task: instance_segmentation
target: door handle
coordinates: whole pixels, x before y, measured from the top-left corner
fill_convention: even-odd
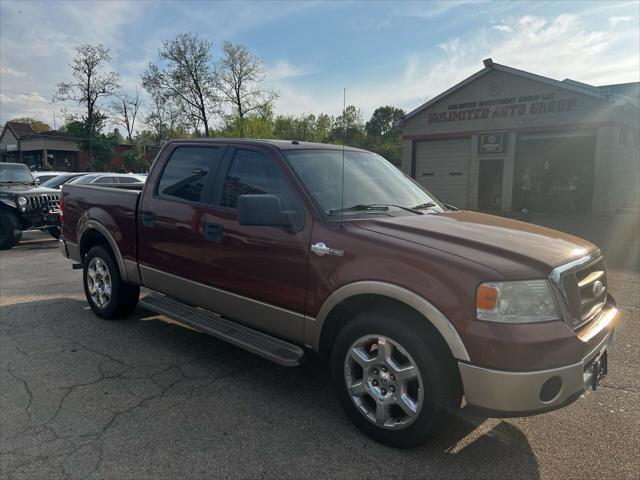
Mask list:
[[[151,211],[145,211],[143,212],[142,213],[142,222],[143,226],[148,227],[154,227],[155,223],[155,212]]]
[[[344,250],[334,249],[329,247],[322,242],[311,244],[310,251],[318,256],[332,255],[337,256],[344,256]]]
[[[208,221],[205,225],[205,233],[204,231],[205,240],[210,241],[216,243],[222,243],[223,236],[224,234],[224,230],[223,225],[215,223],[208,223]]]

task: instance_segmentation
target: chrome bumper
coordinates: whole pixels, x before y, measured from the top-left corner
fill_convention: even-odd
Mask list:
[[[581,362],[548,370],[519,372],[494,370],[459,362],[459,368],[467,403],[470,407],[490,416],[499,417],[510,417],[531,415],[561,408],[575,400],[587,389],[591,382],[592,373],[591,364],[610,345],[613,335],[612,330]]]

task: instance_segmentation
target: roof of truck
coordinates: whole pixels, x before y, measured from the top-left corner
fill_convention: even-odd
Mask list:
[[[229,143],[251,145],[260,146],[269,145],[282,150],[315,149],[319,149],[342,150],[343,146],[341,145],[321,143],[311,142],[306,142],[295,140],[259,139],[235,138],[201,138],[197,139],[178,139],[170,141],[169,143]],[[344,150],[357,151],[364,151],[364,150],[348,146],[344,146]]]

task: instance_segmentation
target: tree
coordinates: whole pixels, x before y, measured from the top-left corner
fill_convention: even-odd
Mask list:
[[[398,122],[404,118],[404,110],[390,106],[383,106],[377,108],[373,113],[371,119],[366,123],[365,128],[368,136],[373,137],[395,138],[399,136],[401,132],[401,128],[398,126]]]
[[[154,79],[147,79],[143,84],[143,87],[150,97],[151,108],[144,118],[144,122],[151,130],[148,132],[143,132],[143,136],[152,136],[156,143],[162,140],[186,136],[186,126],[184,122],[184,117],[179,109],[175,98],[167,93]]]
[[[244,122],[246,116],[261,109],[270,108],[277,97],[275,92],[264,89],[262,85],[264,78],[264,66],[262,60],[250,52],[246,47],[228,42],[223,43],[223,56],[216,65],[215,74],[217,88],[221,94],[222,101],[230,106],[233,111],[237,116],[239,122],[240,136],[245,135]]]
[[[219,102],[216,93],[213,69],[211,58],[211,43],[191,33],[182,33],[172,40],[164,41],[159,53],[161,65],[150,63],[142,78],[143,85],[146,90],[156,92],[156,107],[169,105],[174,102],[183,116],[183,121],[187,121],[197,130],[203,126],[205,136],[209,137],[209,120],[212,114],[217,111]]]
[[[86,106],[86,113],[83,122],[86,129],[85,136],[90,138],[99,132],[100,114],[98,102],[100,98],[113,95],[119,87],[119,75],[113,71],[105,73],[102,70],[106,63],[110,61],[109,51],[101,44],[95,45],[83,44],[75,48],[77,52],[70,66],[74,80],[70,82],[61,82],[57,84],[58,89],[53,98],[54,101],[64,101],[71,100]]]
[[[50,131],[51,127],[47,124],[39,120],[34,119],[30,117],[18,117],[8,121],[10,122],[21,123],[25,123],[30,125],[33,130],[37,132]]]
[[[141,104],[141,89],[137,88],[134,96],[131,96],[123,92],[122,92],[117,96],[117,100],[111,104],[111,111],[113,115],[113,122],[120,125],[126,129],[127,137],[130,144],[133,144],[133,135],[135,130],[135,124]]]
[[[348,105],[341,115],[335,118],[333,123],[332,128],[327,140],[331,143],[337,143],[339,144],[343,142],[347,145],[357,147],[363,146],[365,135],[361,111],[352,105]]]

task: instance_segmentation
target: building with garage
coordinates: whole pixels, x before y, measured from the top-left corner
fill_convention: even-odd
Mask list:
[[[640,211],[640,83],[594,86],[567,79],[560,81],[494,63],[487,58],[484,68],[406,115],[403,124],[402,169],[444,202],[466,209],[512,211],[630,213]]]

